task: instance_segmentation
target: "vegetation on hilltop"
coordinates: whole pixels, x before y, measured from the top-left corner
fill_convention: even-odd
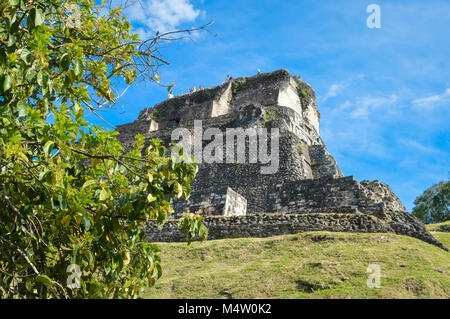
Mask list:
[[[413,209],[413,214],[422,221],[427,224],[432,223],[438,223],[450,220],[450,213],[449,209],[450,205],[450,180],[448,181],[441,181],[440,183],[436,184],[424,191],[422,195],[418,196],[414,202],[415,206]]]

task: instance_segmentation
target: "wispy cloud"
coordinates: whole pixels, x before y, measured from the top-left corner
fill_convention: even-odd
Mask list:
[[[439,105],[444,102],[449,102],[450,100],[450,88],[446,88],[448,89],[442,94],[433,95],[426,97],[413,100],[413,104],[418,108],[425,109],[431,109]]]
[[[194,8],[193,4],[190,3],[190,0],[142,0],[137,4],[126,9],[125,13],[130,21],[134,24],[137,23],[138,25],[136,32],[143,36],[147,36],[158,31],[162,33],[175,30],[181,25],[185,23],[192,23],[200,16],[204,16],[206,12]]]
[[[364,79],[365,75],[361,73],[357,74],[355,74],[345,80],[336,82],[333,82],[328,89],[326,94],[322,97],[318,97],[321,102],[326,102],[328,99],[341,95],[355,80],[359,80]]]
[[[379,108],[388,106],[397,103],[398,98],[394,93],[389,97],[365,97],[360,99],[356,102],[356,106],[350,114],[351,118],[366,118],[373,112],[379,109]]]
[[[397,140],[399,144],[404,146],[415,151],[432,155],[442,155],[446,153],[442,150],[436,148],[430,145],[424,145],[417,141],[418,140],[414,140],[407,138],[401,138]]]
[[[356,98],[354,102],[347,100],[334,109],[334,113],[342,113],[349,114],[350,117],[354,119],[366,119],[370,116],[377,112],[392,112],[392,107],[398,100],[397,94],[392,94],[391,96],[385,97],[362,97]],[[385,110],[389,107],[388,111]]]
[[[332,83],[324,97],[322,98],[322,102],[324,102],[328,100],[329,98],[337,96],[343,90],[349,86],[349,81],[345,81],[347,82],[336,83]]]

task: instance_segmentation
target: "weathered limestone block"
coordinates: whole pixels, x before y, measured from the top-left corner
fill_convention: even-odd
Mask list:
[[[314,178],[318,178],[329,177],[336,178],[343,177],[343,175],[334,159],[328,152],[324,145],[312,145],[308,147],[309,153],[310,163],[313,173]]]
[[[247,200],[242,196],[228,187],[227,192],[225,206],[223,211],[223,215],[226,216],[237,216],[246,215],[247,211]]]
[[[360,184],[367,190],[363,193],[368,197],[366,199],[368,203],[374,202],[375,203],[384,203],[384,208],[389,210],[396,211],[405,211],[405,208],[401,202],[396,195],[392,191],[388,185],[377,181],[362,181]]]
[[[352,207],[357,208],[361,211],[377,211],[381,210],[392,211],[403,211],[405,210],[401,202],[390,189],[388,186],[379,182],[367,182],[359,183],[351,176],[347,177],[335,178],[328,177],[316,179],[308,179],[285,182],[280,188],[278,185],[268,191],[273,195],[268,198],[269,211],[291,211],[290,207],[294,206],[299,209],[314,209],[332,207]],[[276,194],[280,194],[280,200],[277,200]]]
[[[186,201],[179,200],[174,202],[174,206],[176,213],[173,217],[181,217],[183,212],[191,212],[208,216],[222,215],[227,216],[236,216],[245,215],[247,212],[247,200],[241,195],[233,190],[229,187],[220,187],[210,192],[206,192],[193,197]]]

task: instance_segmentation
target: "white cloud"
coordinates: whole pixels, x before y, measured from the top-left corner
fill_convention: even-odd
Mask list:
[[[352,105],[352,103],[348,100],[347,100],[339,106],[339,109],[342,110],[350,108]]]
[[[204,12],[195,8],[190,2],[190,0],[141,0],[141,2],[126,9],[125,13],[128,19],[133,23],[137,23],[140,25],[135,31],[142,36],[148,36],[158,31],[162,33],[176,30],[181,25],[185,23],[192,23],[200,16],[204,16]]]
[[[370,97],[359,98],[355,104],[356,106],[350,114],[351,118],[366,118],[373,112],[380,108],[397,103],[398,98],[394,93],[389,97],[378,97],[374,98]]]
[[[335,97],[341,94],[346,88],[350,86],[352,82],[356,79],[360,80],[364,78],[365,76],[366,75],[360,73],[352,76],[346,80],[344,81],[332,83],[327,92],[320,100],[325,103],[329,98]]]
[[[349,86],[349,83],[347,82],[343,82],[341,83],[333,83],[328,90],[328,91],[322,99],[323,102],[327,101],[329,98],[337,96],[342,90]]]
[[[450,88],[449,88],[442,94],[438,95],[434,95],[422,98],[420,98],[413,100],[413,104],[418,108],[425,109],[431,109],[438,105],[439,104],[446,101],[450,101]]]
[[[415,152],[419,152],[426,153],[434,155],[438,155],[443,153],[442,151],[430,145],[424,145],[415,140],[414,140],[407,138],[400,138],[399,140],[398,138],[398,143],[403,145],[415,151]]]

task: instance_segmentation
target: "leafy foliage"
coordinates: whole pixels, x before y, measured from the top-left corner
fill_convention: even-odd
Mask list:
[[[89,123],[85,118],[85,111],[94,112],[114,104],[120,96],[114,89],[114,85],[131,84],[143,75],[153,81],[159,81],[157,67],[162,60],[155,55],[156,38],[149,42],[140,40],[121,13],[121,8],[106,10],[106,3],[99,8],[93,0],[64,1],[60,0],[8,0],[0,2],[0,250],[0,298],[78,298],[137,297],[147,282],[151,286],[161,275],[161,271],[158,246],[145,241],[144,225],[146,221],[155,220],[162,225],[173,210],[170,203],[173,198],[189,198],[191,185],[196,173],[196,164],[176,161],[166,155],[166,149],[156,140],[146,142],[143,136],[137,136],[134,145],[125,151],[116,137],[117,133]],[[200,226],[201,217],[186,215],[182,226],[189,231]],[[79,266],[79,288],[68,288],[67,284],[73,268],[69,265]]]
[[[424,191],[423,195],[418,196],[414,202],[415,206],[413,209],[413,214],[425,223],[438,223],[450,220],[449,206],[450,204],[450,181],[442,181],[439,183],[434,185],[428,189]]]
[[[305,89],[302,89],[301,92],[303,98],[306,98],[308,95]]]

